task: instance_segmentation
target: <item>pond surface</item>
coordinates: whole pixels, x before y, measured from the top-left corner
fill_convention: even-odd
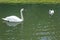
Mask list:
[[[0,4],[0,40],[59,40],[60,38],[60,4],[53,4],[55,5],[51,4],[11,4],[13,5],[9,4]],[[12,15],[17,15],[15,16],[21,17],[20,12],[19,12],[21,8],[25,8],[24,9],[23,13],[24,19],[23,23],[21,23],[15,26],[16,27],[12,26],[8,26],[6,23],[3,22],[2,18],[5,17]],[[48,11],[51,9],[53,9],[55,12],[53,16],[50,16]]]

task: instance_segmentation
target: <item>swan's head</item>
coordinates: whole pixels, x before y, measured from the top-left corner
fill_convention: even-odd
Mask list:
[[[19,11],[21,12],[25,9],[23,8]]]

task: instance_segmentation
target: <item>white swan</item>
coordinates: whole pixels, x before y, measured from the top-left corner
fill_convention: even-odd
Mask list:
[[[52,16],[54,14],[54,10],[52,8],[50,11],[49,9],[49,14]]]
[[[5,21],[12,22],[22,22],[24,20],[23,17],[22,11],[25,9],[23,7],[20,11],[21,15],[21,18],[20,18],[16,16],[9,16],[5,18],[1,18]]]

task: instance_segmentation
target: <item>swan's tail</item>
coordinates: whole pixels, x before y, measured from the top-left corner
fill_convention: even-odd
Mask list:
[[[7,19],[3,18],[1,19],[5,20]]]

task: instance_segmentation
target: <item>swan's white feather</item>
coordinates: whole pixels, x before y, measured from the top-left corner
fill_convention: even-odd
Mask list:
[[[23,20],[16,16],[9,16],[5,18],[2,18],[3,20],[11,22],[19,22],[23,21]]]

